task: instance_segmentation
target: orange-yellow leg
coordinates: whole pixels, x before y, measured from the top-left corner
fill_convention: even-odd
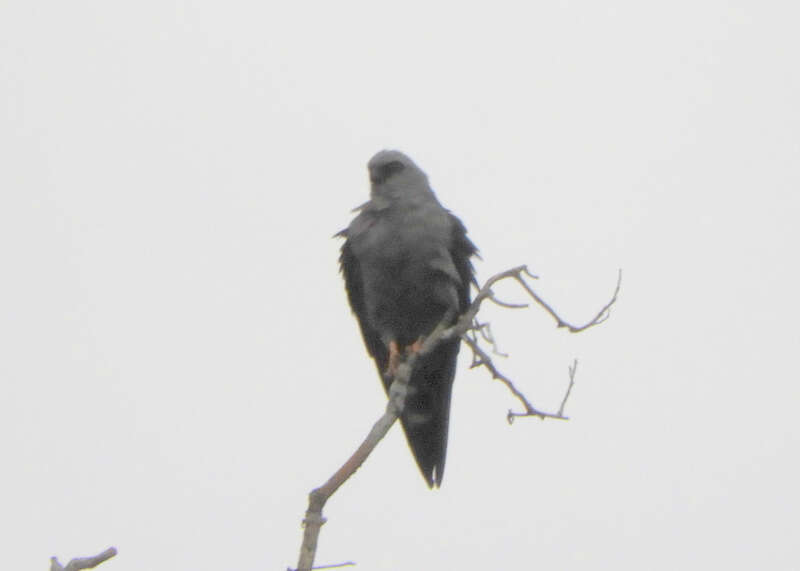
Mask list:
[[[416,353],[421,349],[424,338],[420,336],[415,342],[407,346],[402,350],[396,341],[393,340],[389,342],[389,356],[387,368],[385,372],[386,376],[393,378],[397,372],[397,368],[404,355],[410,355]]]
[[[424,339],[421,335],[415,342],[405,348],[406,354],[410,355],[418,352],[421,350]]]
[[[387,368],[385,374],[390,377],[394,377],[400,360],[401,354],[399,347],[396,341],[393,340],[389,342],[389,356]]]

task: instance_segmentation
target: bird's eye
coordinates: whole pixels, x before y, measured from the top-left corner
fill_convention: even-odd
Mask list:
[[[395,173],[400,172],[405,169],[405,165],[399,161],[392,161],[388,163],[383,167],[384,176],[387,177]]]

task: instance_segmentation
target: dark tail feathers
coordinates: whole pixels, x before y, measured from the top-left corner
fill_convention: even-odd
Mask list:
[[[451,394],[460,342],[460,338],[440,345],[432,354],[417,362],[410,383],[409,391],[401,420],[404,431],[417,463],[429,487],[441,487],[446,459]]]

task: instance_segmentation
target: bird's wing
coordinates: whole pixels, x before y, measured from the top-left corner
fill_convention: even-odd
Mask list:
[[[471,284],[478,285],[474,274],[474,269],[470,259],[473,256],[478,256],[477,249],[468,237],[466,229],[462,222],[454,215],[448,212],[452,225],[451,243],[449,249],[450,255],[460,278],[460,284],[458,285],[459,301],[459,313],[463,313],[470,306],[470,293],[469,289]]]
[[[448,433],[450,401],[460,343],[460,339],[452,339],[442,343],[431,353],[418,361],[410,380],[411,387],[401,421],[416,461],[429,487],[441,485],[445,464]],[[458,218],[447,211],[447,221],[450,226],[449,239],[441,245],[443,257],[432,258],[431,262],[433,269],[447,277],[457,294],[459,314],[466,310],[470,303],[470,285],[475,282],[474,272],[470,258],[478,251],[466,235],[466,229]],[[383,342],[379,332],[372,328],[367,317],[364,296],[364,286],[358,259],[353,253],[348,230],[344,230],[337,235],[347,238],[341,249],[340,263],[350,304],[359,324],[366,347],[375,362],[384,387],[388,394],[390,379],[386,379],[383,374],[388,364],[388,351]],[[362,219],[355,225],[356,233],[370,226]],[[363,212],[360,216],[369,216]]]
[[[379,333],[372,328],[368,321],[364,299],[363,282],[359,262],[352,252],[347,229],[338,232],[337,236],[346,238],[341,248],[339,263],[344,280],[350,306],[358,321],[364,342],[370,355],[375,361],[380,374],[385,370],[388,364],[388,351],[382,341]]]

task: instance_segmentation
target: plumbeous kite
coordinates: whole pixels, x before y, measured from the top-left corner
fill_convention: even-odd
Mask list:
[[[341,249],[340,263],[350,304],[359,324],[367,350],[375,362],[387,394],[401,354],[418,350],[422,341],[450,311],[454,320],[470,306],[470,284],[475,280],[470,259],[477,251],[460,220],[441,206],[430,187],[426,174],[408,157],[399,151],[385,150],[376,154],[368,163],[371,191],[370,200],[355,210],[360,212],[347,229],[337,235],[347,238]],[[416,362],[411,378],[401,423],[418,465],[429,487],[441,485],[445,464],[450,402],[460,340],[456,338],[439,344],[434,351]]]

